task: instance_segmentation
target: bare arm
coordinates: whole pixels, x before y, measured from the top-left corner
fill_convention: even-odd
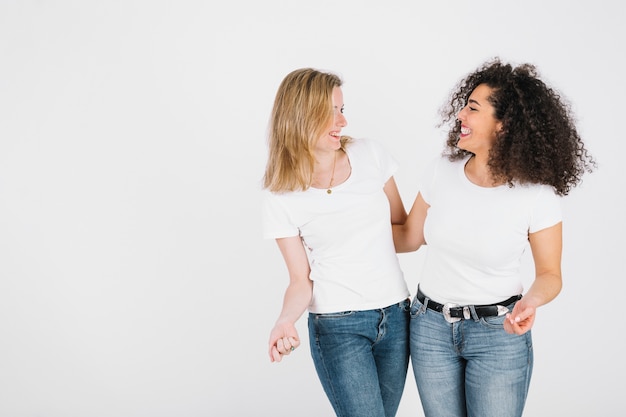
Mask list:
[[[299,236],[276,239],[278,245],[287,267],[289,275],[289,283],[284,296],[282,310],[270,334],[269,345],[269,355],[272,362],[281,360],[283,355],[286,355],[301,344],[295,324],[307,308],[311,300],[313,283],[309,278],[310,268],[304,246]]]
[[[516,305],[513,311],[506,317],[510,319],[504,322],[505,330],[510,333],[523,334],[532,328],[537,308],[550,302],[560,293],[562,286],[561,266],[562,244],[562,222],[553,226],[528,235],[535,266],[535,278],[532,285],[524,296]]]
[[[386,183],[384,187],[384,191],[390,203],[391,215],[391,224],[402,224],[406,222],[407,216],[406,210],[398,190],[397,185],[394,178],[392,176]]]
[[[424,200],[419,192],[404,224],[393,224],[393,235],[396,252],[401,253],[415,251],[422,245],[426,244],[423,231],[424,223],[429,206]]]

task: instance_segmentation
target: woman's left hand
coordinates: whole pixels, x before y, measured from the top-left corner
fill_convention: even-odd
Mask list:
[[[523,298],[515,304],[513,311],[507,314],[504,323],[504,329],[507,333],[521,335],[525,333],[531,329],[534,323],[536,310],[534,306],[526,306]]]

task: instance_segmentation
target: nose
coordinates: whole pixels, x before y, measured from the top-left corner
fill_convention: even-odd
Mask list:
[[[341,127],[343,127],[347,126],[347,120],[345,116],[342,113],[338,112],[337,113],[335,116],[335,124]]]
[[[465,113],[466,107],[463,107],[457,114],[457,115],[456,119],[460,121],[464,121],[465,117]]]

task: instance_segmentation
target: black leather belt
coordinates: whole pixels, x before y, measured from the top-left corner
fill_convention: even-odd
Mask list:
[[[461,306],[453,304],[441,304],[429,299],[427,303],[425,303],[426,297],[418,287],[417,299],[429,309],[442,313],[448,322],[455,322],[462,319],[469,319],[471,316],[471,311],[470,306]],[[506,300],[495,304],[487,305],[476,305],[472,306],[479,318],[484,317],[491,317],[506,314],[509,310],[505,307],[521,299],[522,295],[515,295]]]

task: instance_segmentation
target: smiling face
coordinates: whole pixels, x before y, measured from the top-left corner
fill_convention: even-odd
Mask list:
[[[340,87],[334,87],[332,93],[332,102],[333,116],[328,125],[324,130],[322,135],[317,142],[316,148],[323,151],[338,150],[341,146],[340,140],[342,128],[347,125],[347,120],[343,114],[344,104],[342,91]]]
[[[495,141],[497,131],[501,129],[502,123],[495,118],[495,113],[494,108],[488,99],[491,95],[492,89],[485,84],[479,84],[471,94],[464,108],[458,113],[457,118],[461,123],[461,132],[457,146],[461,149],[477,154],[484,153],[486,156]]]

